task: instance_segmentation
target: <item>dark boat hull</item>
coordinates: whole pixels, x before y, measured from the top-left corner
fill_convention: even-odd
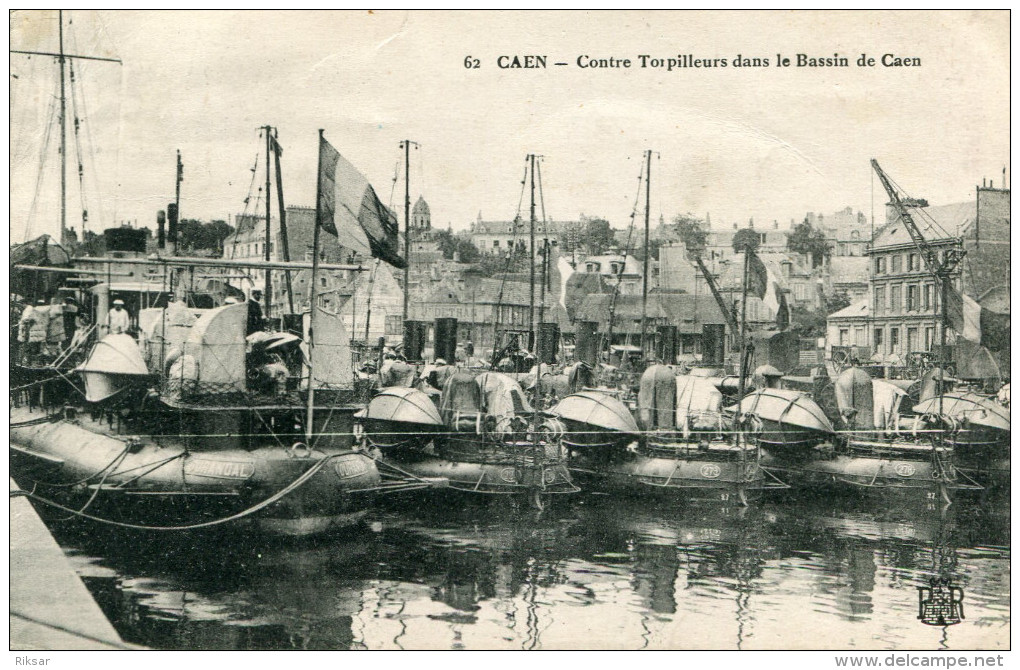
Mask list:
[[[767,451],[763,456],[762,466],[793,486],[829,490],[840,489],[867,492],[883,495],[893,493],[926,497],[934,501],[942,496],[948,503],[948,491],[972,487],[959,477],[953,464],[951,451],[941,452],[938,465],[930,452],[923,454],[915,452],[888,450],[884,453],[865,453],[853,450],[838,452],[828,449],[814,449],[794,459],[785,454],[779,457]]]
[[[342,449],[274,445],[194,451],[185,436],[144,437],[109,434],[98,429],[98,424],[85,417],[47,421],[40,412],[15,411],[10,431],[11,474],[21,487],[91,517],[129,526],[180,528],[202,524],[253,523],[266,532],[285,535],[309,535],[355,524],[365,515],[372,489],[382,481],[374,461],[363,453]]]
[[[603,493],[619,493],[635,495],[665,495],[697,500],[724,503],[747,502],[758,497],[762,491],[777,484],[759,466],[752,452],[743,461],[730,455],[724,458],[710,455],[667,456],[623,450],[580,450],[571,451],[570,470],[577,484],[585,491]]]
[[[397,448],[383,451],[382,462],[419,478],[443,478],[447,483],[444,489],[477,494],[513,494],[534,492],[537,488],[546,493],[570,493],[576,491],[566,465],[555,458],[549,458],[544,452],[538,455],[537,464],[529,444],[521,444],[518,451],[512,452],[507,449],[478,451],[476,441],[466,438],[447,440],[446,447],[434,451],[415,448]]]

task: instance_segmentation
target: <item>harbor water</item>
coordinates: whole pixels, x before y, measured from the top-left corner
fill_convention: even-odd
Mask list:
[[[338,536],[298,542],[263,539],[252,533],[161,535],[124,533],[76,523],[52,523],[55,536],[124,641],[158,649],[1001,649],[1009,647],[1010,548],[1008,495],[976,494],[943,509],[931,501],[806,494],[787,491],[745,508],[590,495],[554,496],[542,513],[506,497],[471,499],[438,495],[387,500],[372,511],[364,528]],[[964,591],[964,621],[952,626],[928,626],[918,620],[918,590],[936,572],[949,576]]]

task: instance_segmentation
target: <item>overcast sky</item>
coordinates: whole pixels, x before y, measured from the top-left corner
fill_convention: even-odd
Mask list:
[[[317,128],[373,183],[387,203],[404,137],[421,143],[411,158],[412,201],[421,193],[430,204],[434,226],[463,229],[481,212],[485,219],[510,219],[517,210],[525,154],[541,154],[546,213],[557,220],[597,214],[624,228],[632,211],[644,149],[658,152],[652,166],[651,216],[710,212],[715,227],[746,221],[786,223],[810,210],[828,214],[849,205],[870,215],[873,182],[868,160],[873,157],[911,194],[938,204],[971,199],[983,176],[999,181],[1009,158],[1009,18],[1007,13],[654,13],[180,12],[74,11],[66,31],[66,52],[120,58],[124,63],[77,62],[75,72],[91,229],[130,219],[148,226],[173,197],[175,150],[181,149],[185,166],[181,209],[185,218],[222,218],[244,211],[262,124],[279,128],[287,204],[314,204]],[[11,235],[21,242],[32,202],[36,202],[30,235],[59,232],[57,132],[51,134],[46,168],[39,161],[57,82],[55,60],[11,54]],[[11,49],[57,50],[56,12],[26,11],[11,16]],[[729,68],[640,69],[639,55],[728,59]],[[885,53],[921,58],[921,68],[855,67],[861,52],[880,60]],[[516,53],[548,56],[547,69],[500,70],[495,59]],[[850,68],[796,68],[796,54],[849,57]],[[580,56],[631,58],[630,69],[580,69],[575,60]],[[69,168],[69,223],[77,227],[81,219],[76,167]],[[736,55],[769,59],[769,68],[734,68]],[[402,220],[402,176],[392,202]],[[777,51],[792,59],[791,68],[775,67]],[[465,69],[467,55],[481,60],[479,69]],[[69,156],[75,156],[73,133],[69,133]],[[879,217],[884,196],[875,194]]]

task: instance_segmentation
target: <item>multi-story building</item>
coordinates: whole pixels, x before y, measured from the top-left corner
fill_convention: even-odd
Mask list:
[[[223,258],[248,261],[255,263],[265,262],[266,229],[264,216],[241,214],[235,216],[235,231],[223,241]],[[312,258],[315,211],[313,207],[287,206],[286,211],[287,240],[290,260],[310,262]],[[292,300],[296,312],[307,308],[309,291],[310,271],[290,271],[293,296],[287,297],[286,272],[274,269],[271,273],[272,292],[271,301],[273,305],[290,305]],[[349,271],[330,271],[319,274],[317,292],[322,298],[327,309],[339,309],[350,295],[354,272]],[[354,252],[342,246],[336,236],[320,235],[320,261],[331,263],[351,263],[360,260]],[[267,270],[252,268],[242,272],[237,283],[247,291],[253,289],[265,290]],[[282,234],[278,219],[273,219],[270,226],[269,257],[271,261],[284,261]]]
[[[887,208],[887,222],[876,232],[874,242],[868,249],[869,288],[867,297],[828,317],[827,339],[829,345],[867,346],[876,358],[904,360],[911,352],[930,351],[941,341],[940,291],[895,209]],[[953,286],[996,312],[1009,312],[1009,220],[1010,190],[983,186],[977,187],[975,201],[933,207],[913,208],[912,217],[930,246],[940,252],[962,239],[967,255],[952,277]],[[950,330],[946,334],[947,344],[955,343],[957,334]],[[861,332],[862,317],[868,327]]]
[[[860,257],[865,255],[867,246],[871,239],[871,227],[867,217],[860,211],[854,212],[853,208],[849,206],[828,216],[810,211],[804,218],[814,228],[823,232],[832,249],[832,257]]]
[[[911,352],[930,351],[941,339],[941,325],[938,317],[939,291],[908,231],[897,213],[892,211],[887,224],[878,231],[868,253],[870,260],[870,294],[871,346],[874,353],[888,357],[896,356],[904,360]],[[974,217],[974,203],[961,203],[912,212],[912,217],[930,246],[941,254],[957,242],[959,233]],[[951,281],[958,291],[961,287],[959,266]],[[947,333],[950,343],[953,335]]]
[[[606,282],[608,286],[613,287],[619,282],[621,295],[640,295],[642,291],[643,264],[632,256],[616,253],[610,253],[601,255],[584,257],[576,262],[575,273],[599,274]],[[654,286],[654,281],[650,277],[650,286]],[[652,275],[655,268],[650,267],[649,271]]]
[[[477,220],[471,223],[468,233],[469,238],[481,253],[503,255],[509,250],[517,249],[526,252],[530,252],[530,222],[523,218],[517,221],[484,221],[480,212]],[[550,247],[557,251],[562,243],[561,238],[566,230],[579,226],[579,222],[551,221],[537,221],[535,225],[536,246],[540,248],[544,240],[548,239]]]

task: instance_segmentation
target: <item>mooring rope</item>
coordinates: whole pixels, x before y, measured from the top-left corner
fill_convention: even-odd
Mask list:
[[[158,531],[186,531],[214,527],[244,518],[256,513],[277,502],[304,484],[332,459],[345,454],[336,454],[322,458],[287,486],[268,498],[242,511],[226,517],[205,522],[176,526],[153,526],[141,524],[135,524],[107,519],[70,508],[36,494],[18,489],[10,492],[10,496],[23,496],[76,516],[100,523],[128,529]]]

